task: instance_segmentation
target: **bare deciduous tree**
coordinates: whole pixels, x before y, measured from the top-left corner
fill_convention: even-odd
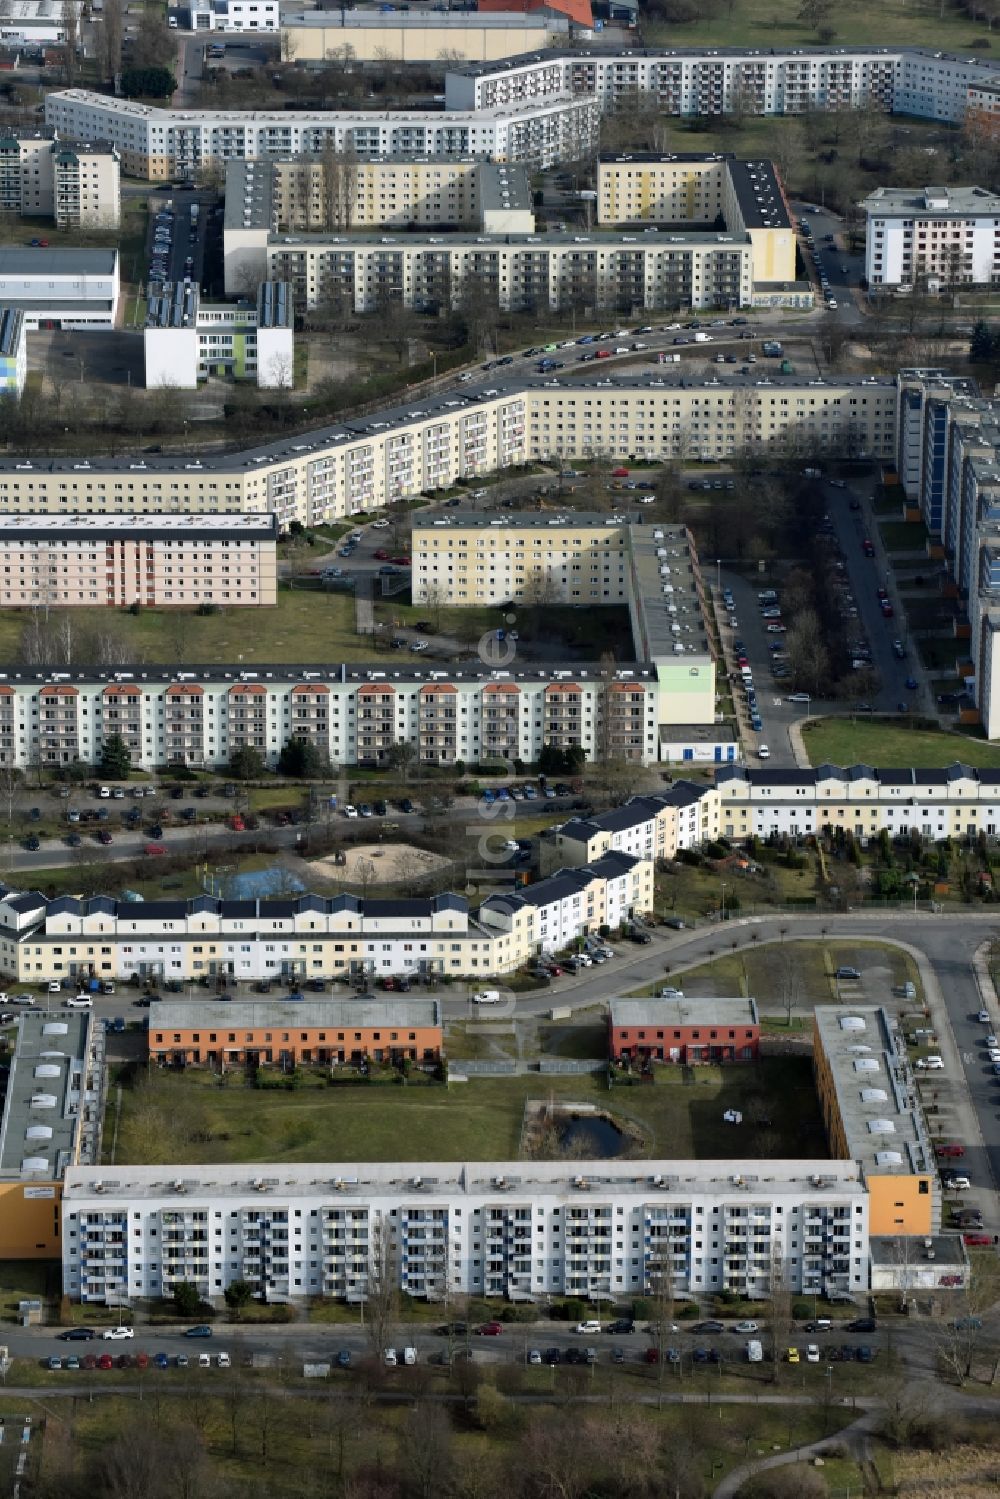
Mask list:
[[[98,31],[97,39],[100,65],[105,81],[111,85],[122,68],[122,54],[124,19],[124,11],[123,0],[104,0],[103,11],[95,21]]]
[[[79,10],[73,0],[64,0],[61,13],[61,24],[63,35],[63,70],[67,87],[72,88],[75,84],[78,70]]]
[[[398,1316],[399,1301],[394,1249],[390,1221],[383,1215],[374,1211],[370,1214],[368,1271],[364,1306],[366,1333],[375,1357],[381,1360],[385,1348],[391,1344],[393,1329]]]

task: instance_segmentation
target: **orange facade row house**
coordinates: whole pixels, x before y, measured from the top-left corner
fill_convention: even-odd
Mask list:
[[[350,1065],[364,1060],[385,1063],[438,1061],[443,1040],[438,1001],[420,998],[391,1000],[318,998],[307,1000],[287,997],[267,1000],[154,1001],[149,1011],[148,1058],[162,1066],[203,1066],[220,1069],[233,1065],[320,1066]]]

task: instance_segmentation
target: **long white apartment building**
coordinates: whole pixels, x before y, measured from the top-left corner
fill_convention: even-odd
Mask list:
[[[139,666],[110,673],[10,671],[0,676],[0,766],[97,764],[106,738],[116,734],[126,740],[134,765],[149,769],[173,765],[225,767],[239,748],[252,747],[273,767],[290,738],[308,738],[334,764],[386,769],[400,739],[413,744],[422,765],[536,760],[545,744],[581,745],[591,760],[613,748],[617,758],[643,764],[666,758],[661,746],[676,737],[671,724],[687,725],[690,708],[686,695],[674,706],[656,667],[647,662],[615,667],[609,676],[600,664],[574,662],[572,668],[491,670],[471,663],[452,670],[406,664],[398,669],[364,665],[244,668],[237,665],[187,670]]]
[[[645,309],[745,307],[753,303],[753,245],[746,231],[688,231],[675,235],[661,230],[519,233],[486,236],[467,232],[436,236],[432,233],[268,234],[251,247],[241,231],[226,236],[225,261],[227,292],[254,276],[289,281],[298,304],[308,309],[333,302],[355,312],[374,312],[393,302],[425,312],[460,306],[472,286],[504,310],[540,312],[571,308],[616,309],[622,306]]]
[[[360,156],[468,157],[545,167],[584,157],[596,146],[599,112],[595,100],[578,94],[513,108],[449,110],[436,114],[416,110],[391,112],[345,111],[322,112],[177,110],[123,100],[82,89],[49,92],[45,102],[46,125],[81,139],[103,138],[115,145],[127,174],[151,180],[193,175],[207,166],[224,168],[228,160],[267,157],[319,156],[328,148]]]
[[[0,514],[0,608],[148,607],[189,607],[208,602],[227,607],[260,607],[275,604],[277,585],[277,527],[272,515],[157,516],[93,515],[88,517]]]
[[[175,456],[144,453],[116,458],[26,458],[0,453],[0,508],[34,513],[275,512],[283,530],[295,519],[309,526],[384,506],[411,495],[532,461],[597,457],[618,460],[723,460],[747,450],[765,454],[813,453],[891,459],[896,451],[897,382],[887,377],[842,377],[810,380],[799,377],[722,375],[700,380],[623,373],[611,381],[596,374],[585,381],[533,378],[458,386],[420,401],[276,440],[242,452],[207,452]]]
[[[928,186],[921,189],[878,188],[863,201],[867,223],[865,274],[871,287],[909,291],[919,286],[934,291],[963,284],[993,286],[1000,278],[1000,196],[977,186]]]
[[[118,155],[113,146],[103,141],[87,142],[61,139],[52,131],[0,131],[0,210],[22,217],[52,217],[59,228],[115,228],[120,222],[120,179]]]
[[[556,52],[552,50],[455,67],[446,74],[446,106],[458,109],[503,107],[577,92],[596,97],[602,107],[621,104],[634,95],[654,95],[659,110],[676,116],[715,115],[736,111],[761,115],[785,115],[811,111],[845,111],[873,104],[890,112],[959,123],[969,108],[980,109],[980,92],[1000,79],[997,62],[920,49],[867,47],[614,49],[593,47]]]
[[[290,1165],[69,1168],[62,1201],[63,1291],[73,1300],[92,1305],[170,1296],[181,1281],[193,1282],[202,1296],[219,1303],[230,1282],[244,1279],[266,1298],[297,1300],[320,1295],[361,1303],[369,1290],[375,1246],[384,1242],[402,1293],[440,1301],[445,1295],[504,1296],[517,1300],[554,1295],[623,1299],[654,1290],[669,1269],[675,1295],[696,1298],[729,1290],[753,1299],[767,1295],[777,1263],[784,1283],[795,1295],[864,1292],[869,1280],[868,1200],[857,1166],[846,1161],[601,1161],[554,1163],[532,1161],[299,1164]]]
[[[203,896],[188,900],[118,901],[105,897],[48,899],[37,892],[0,892],[0,970],[18,982],[154,979],[192,982],[226,976],[240,983],[267,980],[295,983],[312,978],[341,979],[437,975],[476,979],[512,972],[537,956],[653,909],[653,869],[648,860],[614,851],[585,866],[559,871],[511,897],[493,897],[473,912],[464,898],[450,893],[415,899],[297,896],[288,899],[232,900]],[[481,860],[477,847],[485,827],[469,829],[469,852]]]

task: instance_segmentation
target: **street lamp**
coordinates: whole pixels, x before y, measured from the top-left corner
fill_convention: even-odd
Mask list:
[[[721,890],[720,909],[720,921],[724,923],[725,917],[725,901],[726,881],[720,881]]]

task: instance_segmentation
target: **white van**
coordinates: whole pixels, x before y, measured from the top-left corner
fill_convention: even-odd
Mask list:
[[[600,1321],[595,1319],[582,1322],[576,1326],[576,1333],[581,1335],[596,1334],[600,1334],[602,1329]]]
[[[479,1005],[492,1005],[502,1003],[502,997],[499,991],[495,990],[479,991],[472,996],[472,1003]]]
[[[763,1361],[763,1350],[761,1341],[757,1339],[750,1339],[746,1344],[746,1355],[748,1363],[758,1363]]]

